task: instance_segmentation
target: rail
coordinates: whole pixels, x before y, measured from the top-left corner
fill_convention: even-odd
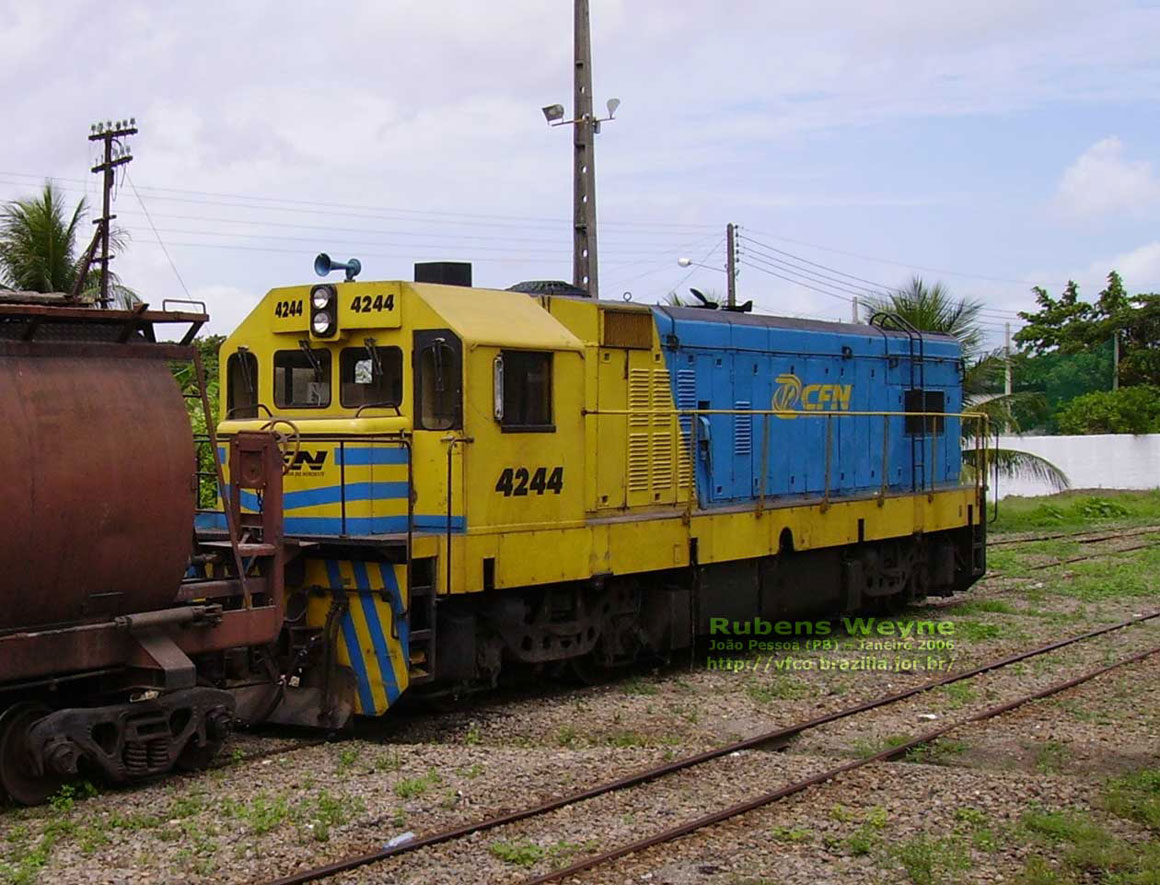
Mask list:
[[[847,494],[850,489],[835,488],[833,477],[835,438],[834,419],[881,419],[881,456],[877,497],[883,501],[890,491],[891,426],[911,441],[911,491],[923,491],[931,499],[938,484],[938,445],[946,439],[949,419],[961,421],[959,453],[972,452],[972,457],[963,461],[962,469],[980,495],[987,491],[986,467],[989,463],[989,417],[983,412],[742,409],[585,409],[585,417],[626,419],[630,435],[634,425],[642,432],[656,431],[661,419],[667,419],[667,431],[671,436],[673,452],[661,452],[663,461],[673,457],[676,469],[672,471],[677,503],[684,502],[689,509],[698,501],[697,475],[703,470],[705,480],[712,480],[712,438],[708,419],[715,415],[734,417],[734,441],[737,434],[737,418],[761,419],[761,460],[759,474],[755,476],[757,513],[762,512],[771,496],[769,470],[774,449],[773,428],[780,421],[807,418],[824,420],[822,508],[828,508],[835,493]],[[627,475],[640,467],[639,454],[626,452]],[[658,454],[651,441],[647,448],[650,472]],[[915,444],[929,448],[921,459],[915,458]],[[916,431],[907,426],[917,421],[920,428]],[[860,486],[851,491],[863,491],[868,487]]]

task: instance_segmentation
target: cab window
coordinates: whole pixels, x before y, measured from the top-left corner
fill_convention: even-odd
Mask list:
[[[416,409],[419,428],[427,430],[448,430],[462,427],[461,395],[462,391],[462,345],[458,337],[448,330],[416,331],[414,340],[415,360]]]
[[[402,350],[397,347],[377,347],[372,344],[368,346],[344,348],[340,354],[340,402],[344,408],[356,408],[369,405],[390,407],[400,405],[402,400]]]
[[[242,347],[236,352],[230,355],[227,361],[227,418],[249,419],[257,417],[258,362],[255,356]]]
[[[497,419],[505,432],[554,432],[552,413],[552,353],[503,350],[496,361],[494,378]]]
[[[331,405],[331,356],[328,350],[316,350],[300,349],[277,351],[274,356],[274,401],[278,408],[321,408]]]

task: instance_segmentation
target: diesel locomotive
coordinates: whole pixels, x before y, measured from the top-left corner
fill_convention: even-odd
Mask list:
[[[966,590],[985,569],[985,483],[982,475],[964,469],[963,439],[985,440],[985,433],[964,436],[961,349],[952,337],[920,332],[896,317],[878,316],[869,324],[829,323],[723,310],[598,301],[566,286],[470,287],[470,265],[417,264],[415,281],[359,282],[352,262],[345,281],[272,289],[222,346],[218,457],[225,464],[229,440],[273,426],[281,439],[285,490],[280,503],[227,479],[225,496],[251,517],[278,507],[288,542],[284,628],[272,653],[282,674],[272,720],[336,729],[356,715],[381,716],[405,695],[449,695],[493,685],[505,667],[521,666],[589,678],[639,659],[688,651],[713,619],[785,618],[893,608],[924,596]],[[197,515],[203,542],[223,537],[224,512]]]

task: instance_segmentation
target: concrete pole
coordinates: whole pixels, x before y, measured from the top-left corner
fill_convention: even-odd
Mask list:
[[[727,306],[731,308],[736,305],[736,261],[735,224],[729,223],[727,227]]]
[[[587,291],[590,298],[598,298],[596,203],[594,141],[596,128],[592,106],[591,44],[589,18],[589,0],[574,0],[574,51],[575,59],[574,82],[574,231],[573,284]]]
[[[1011,354],[1011,325],[1009,321],[1005,325],[1005,384],[1004,389],[1007,396],[1012,395],[1012,377]]]

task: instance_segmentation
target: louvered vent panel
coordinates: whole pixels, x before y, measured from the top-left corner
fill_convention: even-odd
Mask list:
[[[662,431],[653,433],[653,474],[652,478],[653,488],[658,490],[671,488],[673,483],[673,472],[672,433],[667,431]]]
[[[651,371],[647,369],[635,369],[629,369],[628,390],[628,408],[631,414],[628,419],[628,490],[638,492],[648,492],[650,485],[650,436],[649,432],[651,403],[650,390]]]
[[[652,397],[653,421],[653,471],[652,480],[654,490],[670,490],[673,485],[673,457],[675,420],[673,414],[664,414],[671,411],[673,404],[673,397],[667,368],[658,368],[653,371]]]
[[[733,416],[734,432],[734,449],[735,455],[743,456],[752,454],[752,415],[736,414]],[[751,410],[751,401],[736,401],[733,407],[738,410]]]
[[[690,452],[693,416],[685,415],[680,418],[681,438],[678,456],[678,484],[681,489],[692,489],[692,462]],[[676,394],[676,403],[679,410],[693,410],[697,407],[696,390],[696,378],[695,371],[691,369],[679,369],[677,373]]]
[[[629,491],[647,492],[649,488],[649,434],[645,432],[629,432],[628,437],[628,487]]]
[[[650,371],[646,369],[631,369],[629,373],[628,408],[631,413],[629,420],[629,427],[647,427],[650,422],[649,412],[651,407],[650,394]]]

